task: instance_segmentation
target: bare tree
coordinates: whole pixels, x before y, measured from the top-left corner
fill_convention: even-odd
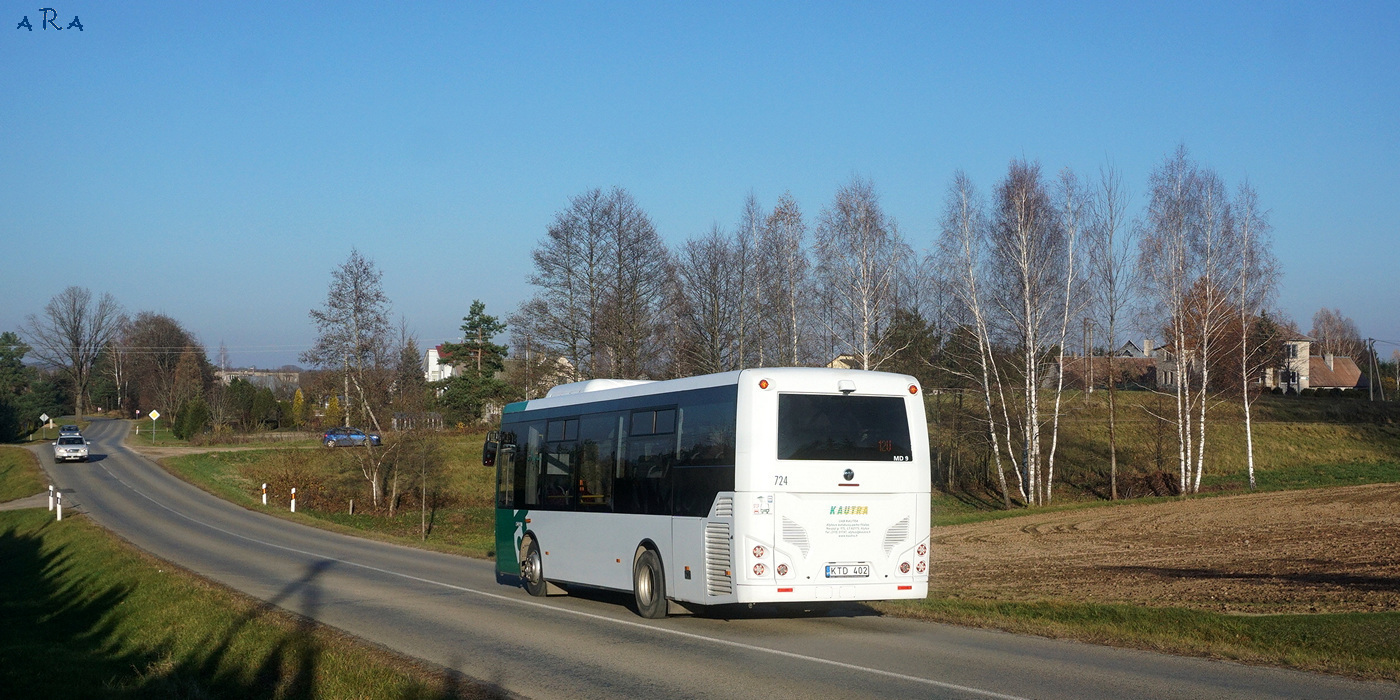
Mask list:
[[[1072,257],[1071,248],[1041,176],[1039,165],[1018,160],[1012,162],[1007,175],[996,190],[990,245],[990,271],[994,286],[992,290],[1002,330],[1018,353],[1022,403],[1018,417],[1021,460],[1027,504],[1045,504],[1052,487],[1042,451],[1040,388],[1042,382],[1041,363],[1046,344],[1064,340],[1054,327],[1060,318]]]
[[[1261,361],[1266,355],[1261,348],[1251,346],[1250,341],[1258,319],[1271,301],[1277,289],[1279,274],[1276,261],[1272,253],[1271,229],[1266,212],[1261,209],[1256,190],[1247,182],[1239,186],[1235,200],[1237,245],[1239,254],[1237,258],[1237,280],[1234,303],[1239,312],[1241,375],[1241,395],[1243,404],[1249,486],[1252,491],[1256,487],[1251,408],[1252,401],[1250,389],[1251,377],[1261,369]]]
[[[1065,256],[1063,271],[1063,280],[1064,291],[1060,301],[1062,312],[1057,344],[1058,348],[1058,369],[1054,397],[1051,428],[1051,445],[1046,464],[1045,487],[1043,493],[1043,503],[1047,504],[1051,502],[1053,495],[1055,457],[1058,445],[1058,433],[1065,372],[1065,348],[1068,338],[1069,321],[1072,316],[1077,316],[1083,305],[1082,283],[1077,274],[1076,256],[1079,234],[1085,217],[1086,195],[1072,170],[1066,168],[1061,173],[1058,192],[1060,209],[1059,229],[1062,233]],[[1083,359],[1089,363],[1092,358],[1087,356]]]
[[[1091,291],[1090,301],[1094,312],[1106,335],[1105,340],[1109,350],[1106,360],[1109,416],[1108,421],[1110,483],[1111,500],[1118,500],[1117,459],[1117,386],[1119,379],[1115,358],[1120,326],[1129,313],[1137,293],[1136,269],[1131,258],[1136,244],[1135,229],[1127,224],[1128,197],[1119,173],[1111,167],[1100,168],[1100,178],[1089,199],[1088,228],[1089,270],[1087,276]]]
[[[574,369],[574,379],[607,376],[634,378],[659,371],[655,336],[664,329],[663,309],[670,272],[669,254],[648,217],[625,190],[616,188],[606,193],[596,188],[571,199],[569,208],[557,214],[546,235],[533,252],[535,272],[530,281],[539,289],[509,320],[517,335],[526,335],[545,352],[565,357]]]
[[[876,369],[900,348],[890,347],[883,332],[897,307],[896,282],[901,266],[909,264],[908,247],[903,244],[893,223],[881,209],[873,184],[868,180],[853,178],[851,182],[839,189],[831,205],[821,213],[817,230],[817,273],[820,285],[834,296],[828,307],[827,330],[853,354],[862,369]]]
[[[759,289],[756,278],[758,242],[762,239],[765,217],[755,194],[750,191],[745,200],[743,209],[733,237],[732,252],[732,270],[735,283],[734,296],[736,335],[736,370],[755,364],[761,366],[765,363],[763,337],[765,325],[757,322],[759,318],[754,312],[759,302]]]
[[[1002,461],[998,424],[993,407],[994,399],[1003,405],[1003,418],[1005,404],[1001,397],[1000,375],[996,368],[991,343],[989,311],[981,286],[982,268],[985,254],[987,223],[983,205],[970,178],[963,171],[957,171],[948,190],[941,227],[940,258],[945,268],[942,274],[950,291],[959,300],[961,310],[969,316],[976,355],[976,375],[971,378],[980,388],[986,415],[987,436],[1005,508],[1011,508],[1010,496]],[[1008,440],[1008,458],[1014,463]],[[1020,480],[1020,469],[1014,470]]]
[[[529,336],[544,353],[566,357],[575,373],[572,379],[597,377],[596,352],[600,344],[599,332],[604,298],[606,251],[605,237],[607,197],[601,189],[595,188],[572,198],[567,209],[557,213],[545,236],[532,253],[535,271],[530,280],[539,290],[509,321],[516,334]]]
[[[1321,355],[1331,354],[1350,357],[1357,361],[1358,366],[1363,366],[1362,362],[1365,351],[1365,344],[1354,321],[1342,313],[1341,309],[1332,309],[1322,308],[1313,315],[1310,334],[1314,339],[1316,352]]]
[[[29,314],[22,329],[35,357],[58,371],[72,383],[74,390],[75,412],[79,419],[84,415],[94,364],[121,326],[123,315],[121,305],[107,292],[95,301],[90,290],[71,285],[51,299],[41,315]]]
[[[327,369],[341,368],[346,400],[346,426],[352,412],[356,411],[371,424],[376,432],[383,433],[377,409],[387,403],[387,361],[390,351],[389,301],[382,290],[382,275],[373,262],[353,249],[345,262],[333,270],[326,300],[321,308],[310,310],[310,316],[317,326],[319,334],[314,345],[300,356],[303,361]],[[363,475],[370,483],[373,502],[377,508],[381,503],[383,470],[391,448],[378,448],[366,439],[363,452],[355,450]]]
[[[1169,352],[1172,362],[1171,383],[1175,400],[1178,454],[1178,479],[1180,492],[1187,491],[1188,471],[1191,460],[1191,422],[1189,385],[1185,383],[1189,373],[1189,355],[1186,348],[1187,328],[1186,304],[1193,264],[1189,239],[1194,213],[1195,168],[1182,145],[1150,175],[1150,195],[1144,231],[1140,239],[1139,265],[1146,289],[1155,305],[1156,317],[1166,319]]]
[[[676,283],[673,288],[678,297],[673,306],[680,321],[680,358],[684,373],[712,373],[741,368],[742,364],[743,304],[743,281],[739,263],[740,245],[731,239],[716,225],[706,237],[687,241],[680,249],[676,263]]]
[[[1228,193],[1222,179],[1214,171],[1204,170],[1199,173],[1199,218],[1193,241],[1200,270],[1193,296],[1192,312],[1196,326],[1195,337],[1200,372],[1198,434],[1195,470],[1191,490],[1198,493],[1205,468],[1207,415],[1209,404],[1210,372],[1214,356],[1224,348],[1215,348],[1217,341],[1228,342],[1220,336],[1231,315],[1229,289],[1232,283],[1229,272],[1238,251]]]
[[[759,242],[759,283],[762,300],[763,318],[773,320],[774,328],[766,337],[772,344],[772,362],[780,365],[798,366],[806,360],[808,306],[805,292],[808,285],[808,262],[804,242],[806,229],[800,207],[790,193],[784,193],[765,222]]]
[[[1173,366],[1171,379],[1176,399],[1179,482],[1181,492],[1198,491],[1205,465],[1205,445],[1212,363],[1221,353],[1221,334],[1232,314],[1230,289],[1235,283],[1231,273],[1238,251],[1231,210],[1223,182],[1214,172],[1199,167],[1190,159],[1185,146],[1179,146],[1152,174],[1146,229],[1140,240],[1139,264],[1147,290],[1155,304],[1159,319],[1165,317]]]
[[[604,271],[603,304],[600,327],[602,357],[594,362],[614,378],[635,379],[661,375],[664,371],[660,343],[654,342],[665,329],[666,288],[672,276],[672,265],[669,252],[648,216],[625,190],[615,188],[609,194],[604,211],[604,242],[606,254]]]

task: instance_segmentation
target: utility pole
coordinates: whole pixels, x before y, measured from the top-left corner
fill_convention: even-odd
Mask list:
[[[1087,385],[1087,394],[1092,394],[1094,389],[1094,378],[1092,352],[1092,320],[1086,316],[1083,320],[1083,342],[1084,346],[1083,355],[1086,365]]]

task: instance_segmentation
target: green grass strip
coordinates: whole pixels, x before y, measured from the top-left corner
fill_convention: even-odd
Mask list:
[[[0,502],[31,496],[47,490],[48,483],[34,455],[26,449],[0,445]]]
[[[886,614],[1102,644],[1271,665],[1391,681],[1400,680],[1400,613],[1369,613],[1242,616],[1181,609],[1050,601],[1030,602],[983,601],[932,597],[924,600],[881,603],[874,606]]]

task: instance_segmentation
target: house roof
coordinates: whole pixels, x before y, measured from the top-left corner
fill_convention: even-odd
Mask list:
[[[1332,369],[1328,367],[1324,356],[1313,355],[1309,357],[1309,385],[1314,388],[1360,388],[1369,386],[1367,379],[1362,373],[1352,358],[1345,356],[1334,356]]]

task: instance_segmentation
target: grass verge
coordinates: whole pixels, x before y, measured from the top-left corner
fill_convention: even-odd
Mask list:
[[[467,454],[474,450],[473,438],[461,438],[451,441],[444,450],[444,465],[435,496],[430,494],[428,509],[423,509],[411,482],[403,481],[399,507],[391,518],[385,509],[373,510],[362,494],[352,515],[348,499],[338,498],[356,478],[355,467],[347,462],[347,450],[257,450],[205,453],[162,459],[161,464],[174,474],[225,500],[279,517],[338,532],[427,549],[482,558],[494,556],[494,511],[492,499],[493,470],[469,464]],[[298,487],[298,513],[289,512],[290,488]],[[261,484],[269,483],[269,506],[261,505]],[[427,538],[421,533],[426,523]]]
[[[352,637],[225,589],[131,548],[81,516],[56,523],[45,510],[0,512],[0,620],[0,684],[8,697],[229,698],[266,697],[327,698],[412,698],[491,697],[489,689],[368,645]]]
[[[925,600],[876,603],[871,606],[884,613],[905,617],[1146,650],[1280,666],[1380,680],[1400,681],[1400,613],[1377,613],[1241,616],[1180,609],[1045,601],[1030,602],[974,601],[931,597]]]
[[[0,502],[32,496],[45,490],[47,483],[36,458],[28,449],[8,446],[0,446]]]

